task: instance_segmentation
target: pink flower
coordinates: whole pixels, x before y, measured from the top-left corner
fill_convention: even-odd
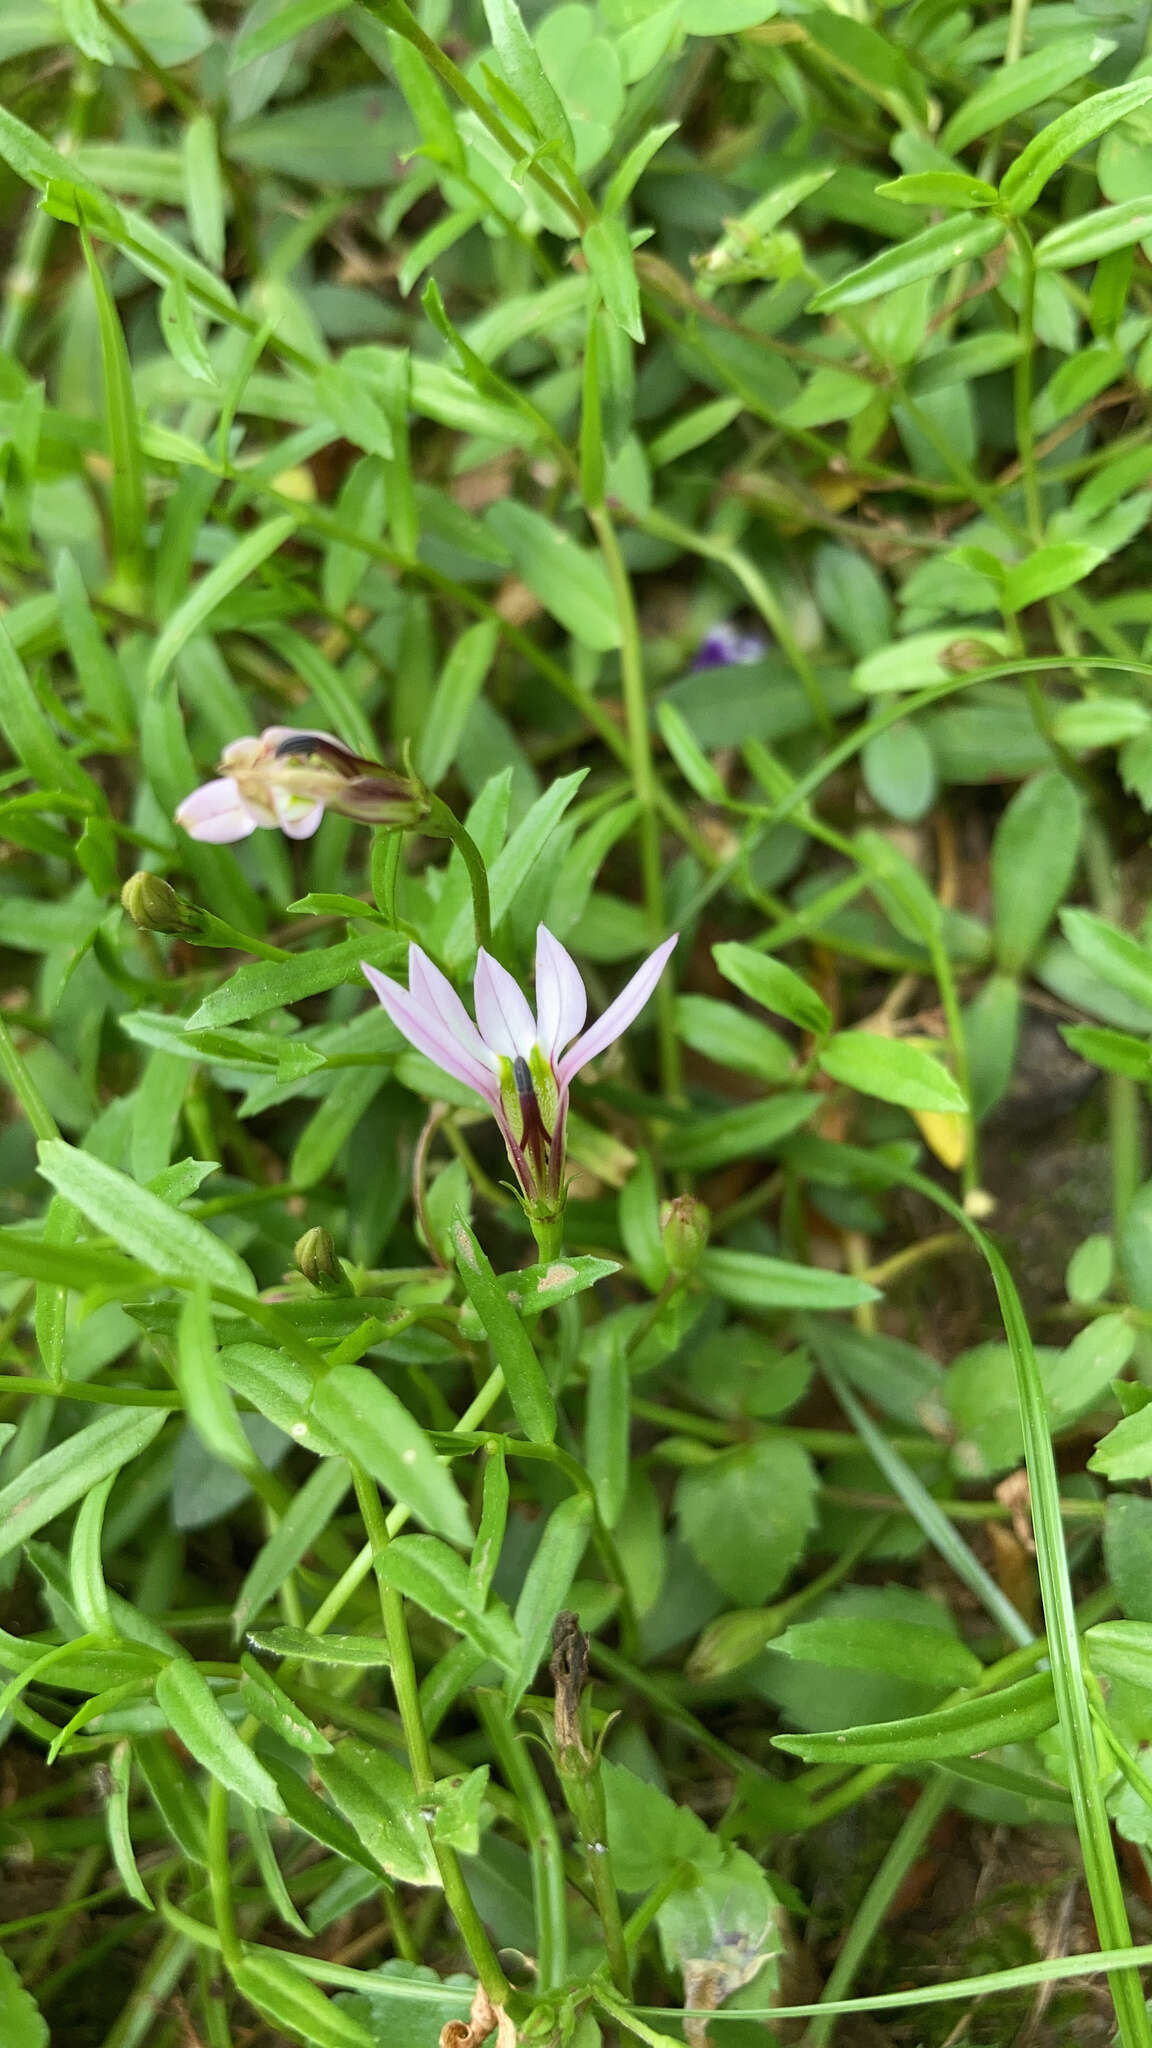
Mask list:
[[[474,977],[475,1024],[448,980],[415,943],[410,948],[408,990],[365,962],[362,969],[394,1024],[415,1048],[482,1098],[496,1118],[526,1201],[557,1214],[563,1207],[564,1135],[571,1079],[619,1037],[645,1006],[678,939],[674,934],[648,958],[594,1025],[584,1030],[588,1002],[582,979],[570,955],[544,925],[538,927],[536,956],[536,1016],[514,977],[481,948]]]
[[[176,822],[197,840],[219,845],[244,839],[259,827],[278,828],[293,839],[307,839],[317,831],[326,806],[364,822],[404,825],[416,824],[426,808],[411,786],[329,734],[275,726],[258,735],[237,738],[224,749],[219,764],[225,774],[195,790],[175,811]]]

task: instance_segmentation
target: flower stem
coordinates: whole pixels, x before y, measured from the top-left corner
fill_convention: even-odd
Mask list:
[[[436,1781],[429,1740],[423,1723],[417,1678],[402,1596],[385,1581],[379,1565],[390,1538],[384,1512],[375,1484],[358,1467],[352,1468],[359,1507],[371,1548],[390,1660],[393,1686],[418,1801],[425,1802]],[[455,1850],[433,1840],[433,1850],[439,1870],[447,1904],[456,1921],[476,1973],[494,2006],[505,2004],[510,1988],[464,1881]]]
[[[491,908],[488,879],[481,853],[465,827],[441,798],[429,792],[427,800],[430,808],[423,828],[436,835],[449,839],[459,852],[466,868],[472,895],[477,944],[489,950],[492,941]]]

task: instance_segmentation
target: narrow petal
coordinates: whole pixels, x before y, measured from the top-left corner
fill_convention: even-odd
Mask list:
[[[309,839],[317,831],[324,815],[324,804],[278,786],[271,790],[271,801],[279,826],[288,837],[298,840]]]
[[[529,1059],[537,1040],[537,1025],[523,992],[512,976],[481,947],[478,954],[474,988],[477,1023],[484,1041],[493,1051],[510,1059],[518,1057]]]
[[[391,1020],[413,1046],[449,1074],[473,1089],[494,1110],[500,1106],[499,1084],[493,1074],[479,1059],[467,1052],[437,1012],[399,984],[363,961],[362,970]]]
[[[411,992],[425,1009],[439,1018],[440,1022],[466,1055],[474,1059],[499,1081],[500,1064],[496,1055],[489,1050],[454,987],[418,945],[412,944],[409,950],[409,986]]]
[[[677,943],[678,934],[674,934],[649,957],[599,1019],[577,1039],[558,1064],[557,1073],[562,1084],[567,1084],[579,1070],[618,1038],[644,1007],[656,986],[665,965]]]
[[[274,726],[263,729],[259,737],[262,748],[272,753],[286,740],[314,740],[347,754],[352,758],[358,758],[352,748],[334,735],[323,731],[282,726]]]
[[[587,996],[582,979],[569,953],[544,925],[540,923],[537,934],[536,965],[536,996],[540,1049],[552,1061],[583,1028],[587,1012]]]
[[[195,790],[180,804],[175,813],[175,820],[193,839],[210,844],[226,844],[244,839],[257,829],[258,819],[242,799],[235,779],[226,777],[210,781]]]

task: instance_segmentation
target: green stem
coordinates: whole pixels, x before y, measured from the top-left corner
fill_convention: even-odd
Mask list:
[[[359,1468],[352,1466],[359,1507],[371,1548],[390,1660],[392,1682],[405,1740],[417,1799],[423,1804],[431,1795],[435,1781],[431,1750],[421,1714],[418,1683],[402,1596],[386,1581],[380,1565],[389,1541],[387,1522],[376,1486]],[[465,1883],[455,1850],[433,1840],[432,1844],[448,1906],[456,1921],[473,1966],[493,2005],[505,2005],[510,1989]]]
[[[429,793],[429,814],[423,825],[426,831],[449,839],[460,854],[466,869],[472,895],[477,944],[489,950],[492,942],[491,908],[488,878],[480,851],[464,826],[442,799]]]
[[[242,1949],[236,1919],[232,1892],[229,1850],[229,1831],[228,1790],[218,1778],[211,1777],[209,1787],[207,1842],[210,1889],[217,1928],[220,1936],[223,1959],[231,1975],[242,1961]]]
[[[611,584],[621,636],[620,659],[629,755],[635,793],[640,805],[641,864],[645,903],[653,939],[663,938],[665,919],[657,797],[658,784],[653,762],[641,636],[630,579],[612,520],[606,506],[586,508]],[[676,1098],[681,1090],[680,1052],[674,1013],[674,985],[663,975],[656,989],[657,1027],[660,1041],[662,1086],[666,1096]]]
[[[511,1791],[515,1794],[522,1811],[522,1825],[530,1853],[538,1947],[538,1988],[543,1994],[563,1984],[568,1972],[568,1939],[563,1852],[556,1821],[524,1741],[510,1724],[499,1697],[479,1689],[473,1700]]]

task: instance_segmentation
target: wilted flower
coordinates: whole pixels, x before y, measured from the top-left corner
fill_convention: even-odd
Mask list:
[[[405,826],[418,823],[426,808],[415,787],[326,733],[273,726],[256,735],[235,739],[224,749],[219,764],[222,776],[196,789],[176,810],[176,821],[195,839],[218,845],[244,839],[259,827],[278,828],[294,839],[307,839],[317,831],[326,807],[366,823]]]
[[[677,941],[676,934],[655,950],[593,1026],[584,1029],[588,998],[572,957],[544,925],[538,926],[536,956],[536,1016],[514,978],[482,948],[474,977],[475,1024],[446,977],[415,943],[410,948],[408,990],[364,962],[364,972],[394,1024],[415,1048],[477,1093],[495,1115],[529,1211],[541,1218],[558,1217],[564,1206],[564,1142],[570,1083],[582,1068],[621,1035],[646,1004]]]
[[[692,665],[696,671],[735,665],[745,665],[762,659],[767,651],[767,641],[759,634],[742,632],[729,621],[719,621],[707,632],[698,649]]]

